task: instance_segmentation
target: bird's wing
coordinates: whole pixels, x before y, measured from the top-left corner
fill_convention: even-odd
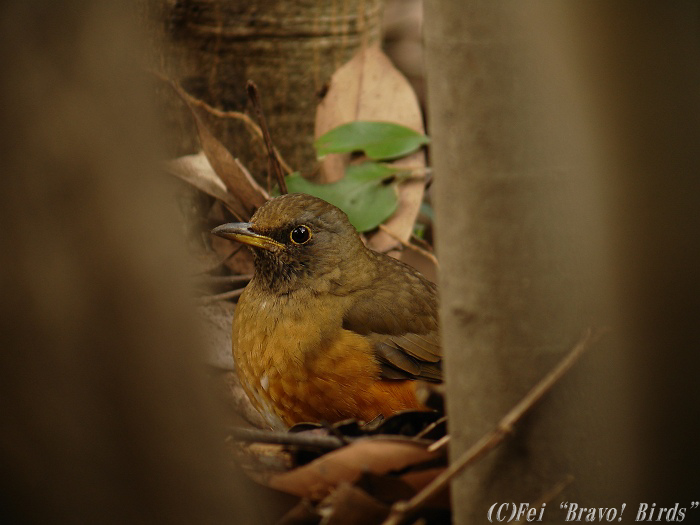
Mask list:
[[[383,334],[372,334],[368,336],[373,342],[376,355],[380,363],[382,376],[386,379],[419,379],[437,382],[442,381],[442,362],[441,351],[437,332],[426,334],[405,334],[398,336],[394,336]]]
[[[372,341],[376,356],[381,366],[382,377],[386,379],[421,379],[429,381],[442,381],[441,363],[442,354],[438,328],[438,299],[436,286],[411,268],[386,256],[383,268],[392,268],[397,271],[386,271],[364,292],[355,294],[356,299],[344,316],[343,326],[367,337]]]

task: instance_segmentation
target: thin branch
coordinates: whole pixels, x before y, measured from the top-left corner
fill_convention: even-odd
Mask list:
[[[264,142],[264,137],[261,128],[246,114],[242,112],[228,110],[224,111],[210,105],[204,101],[193,96],[187,92],[175,81],[158,71],[152,70],[151,72],[159,79],[171,85],[179,95],[184,98],[192,105],[204,110],[208,113],[219,118],[228,118],[242,121],[250,133],[255,136],[260,140]],[[284,159],[276,148],[274,148],[275,155],[279,163],[287,174],[295,172]]]
[[[264,137],[261,129],[247,114],[240,112],[228,110],[224,111],[214,107],[201,100],[190,96],[189,101],[192,104],[219,118],[230,118],[242,121],[249,131],[260,140],[264,142]],[[288,174],[295,172],[290,165],[285,161],[276,147],[273,147],[275,156],[284,171]]]
[[[287,194],[288,192],[285,179],[279,162],[277,158],[266,121],[259,98],[259,93],[257,87],[253,81],[249,80],[247,84],[248,95],[256,112],[264,138],[268,153],[268,168],[271,174],[275,176],[281,194]]]
[[[484,436],[458,458],[429,484],[408,501],[401,501],[394,504],[388,518],[384,521],[382,525],[398,525],[432,498],[446,488],[451,480],[468,466],[474,463],[501,443],[512,431],[515,424],[556,384],[577,361],[584,351],[600,338],[607,330],[597,330],[587,329],[569,354],[546,376],[517,404],[503,417],[494,430]]]
[[[448,444],[450,440],[450,435],[448,434],[431,444],[428,448],[428,452],[434,452],[442,448]]]
[[[379,224],[379,229],[397,241],[401,243],[404,247],[415,251],[421,254],[430,260],[437,268],[439,265],[437,258],[430,252],[422,248],[411,243],[406,242],[393,232],[389,229],[383,224]]]
[[[338,428],[333,426],[326,422],[322,422],[322,425],[325,430],[330,433],[332,437],[334,437],[339,440],[345,445],[349,444],[350,440],[340,432]]]
[[[242,275],[215,276],[207,275],[203,275],[198,277],[198,279],[206,284],[231,284],[246,283],[250,281],[252,277],[252,274],[246,274]]]
[[[219,294],[212,295],[206,296],[200,298],[200,304],[209,304],[216,301],[229,299],[239,297],[243,292],[246,288],[241,288]]]
[[[425,240],[418,237],[415,234],[411,234],[411,239],[418,247],[422,248],[428,252],[429,253],[434,253],[431,245],[426,241]]]
[[[413,439],[421,439],[439,425],[444,423],[448,420],[446,416],[442,416],[437,420],[432,423],[426,427],[414,436],[413,435]]]
[[[314,447],[332,450],[340,448],[348,444],[349,439],[342,440],[334,436],[325,436],[313,434],[269,431],[234,427],[229,430],[233,438],[238,441],[303,446]]]

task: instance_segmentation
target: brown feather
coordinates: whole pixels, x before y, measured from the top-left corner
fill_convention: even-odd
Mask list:
[[[353,291],[354,301],[343,317],[343,327],[366,336],[373,342],[375,354],[381,365],[381,375],[387,379],[420,379],[438,382],[442,380],[441,362],[442,354],[438,329],[438,299],[436,286],[411,267],[386,255],[370,252],[375,265],[382,266],[375,279],[369,279],[364,289]]]

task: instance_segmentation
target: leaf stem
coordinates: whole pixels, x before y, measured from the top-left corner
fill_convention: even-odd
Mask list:
[[[248,80],[247,87],[248,95],[256,112],[268,153],[268,169],[271,175],[275,175],[279,188],[281,194],[288,194],[286,182],[279,161],[278,161],[263,111],[260,101],[258,88],[252,80]]]

